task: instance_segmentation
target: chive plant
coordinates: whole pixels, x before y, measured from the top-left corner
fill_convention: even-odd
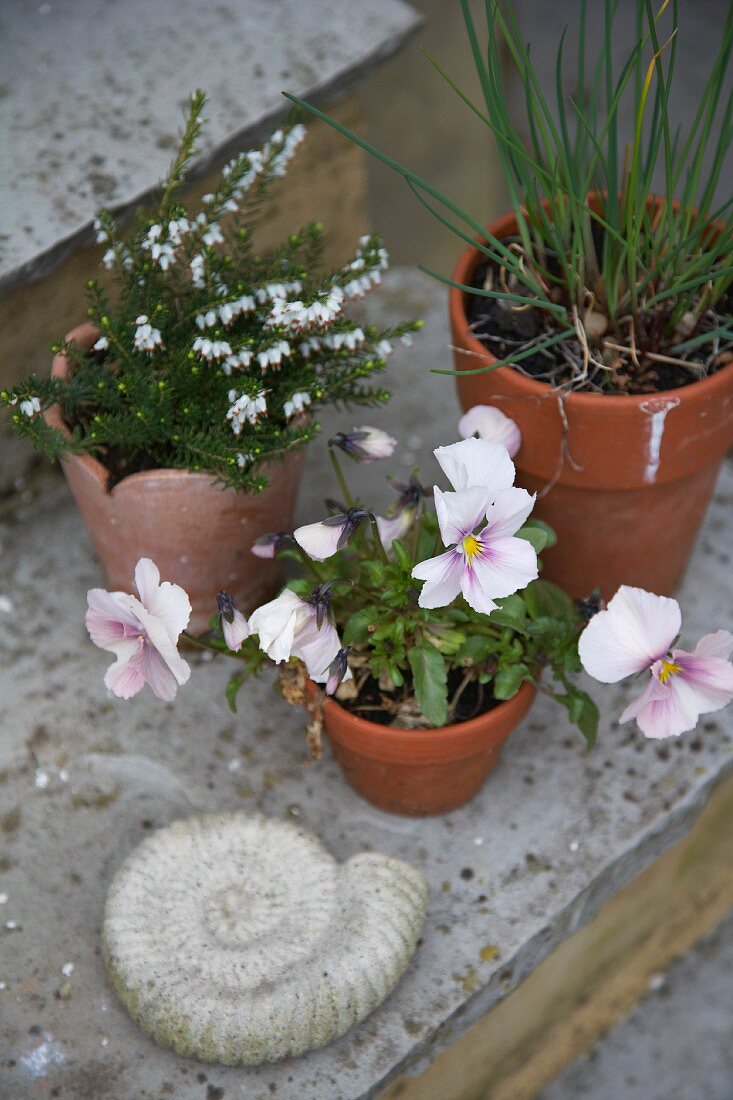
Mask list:
[[[618,0],[604,0],[604,27],[597,56],[590,57],[586,0],[577,2],[577,55],[568,59],[564,31],[556,53],[553,92],[544,90],[510,3],[486,0],[483,38],[466,0],[460,4],[482,94],[482,103],[473,102],[435,59],[427,55],[441,77],[493,135],[516,224],[516,234],[503,240],[489,233],[482,223],[423,179],[312,106],[289,95],[402,176],[417,199],[444,226],[483,255],[473,285],[463,285],[432,271],[433,276],[485,301],[486,309],[531,310],[535,323],[530,338],[498,339],[497,359],[465,373],[480,374],[507,363],[569,388],[605,392],[639,392],[683,385],[712,373],[733,360],[731,197],[716,204],[715,196],[733,136],[732,95],[725,80],[733,42],[733,7],[729,6],[721,28],[720,43],[687,132],[674,125],[669,102],[676,74],[680,28],[677,1],[636,0],[634,45],[620,61],[614,56]],[[506,56],[517,76],[523,99],[526,141],[514,114],[516,96],[508,92],[502,58]],[[633,130],[624,135],[621,114],[632,105]],[[660,195],[654,194],[652,182],[658,172],[664,180]]]

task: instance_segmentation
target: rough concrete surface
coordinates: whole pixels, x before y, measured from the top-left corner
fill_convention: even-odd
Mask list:
[[[127,703],[108,698],[101,679],[109,657],[91,646],[83,628],[86,589],[102,579],[66,488],[54,482],[0,518],[0,593],[14,608],[0,614],[1,856],[2,938],[4,1063],[0,1071],[0,1095],[22,1100],[54,1095],[64,1100],[148,1100],[171,1096],[179,1100],[366,1100],[407,1067],[416,1070],[519,983],[561,940],[589,919],[605,900],[687,830],[715,785],[733,769],[733,711],[712,715],[694,733],[667,744],[646,743],[634,727],[615,724],[631,689],[593,685],[603,716],[599,746],[590,754],[553,702],[542,697],[507,744],[501,762],[478,797],[461,811],[432,820],[399,819],[372,809],[347,787],[333,758],[305,766],[305,717],[273,694],[269,677],[244,689],[237,716],[228,713],[222,695],[230,667],[192,657],[193,675],[172,706],[146,693]],[[206,1067],[155,1047],[128,1018],[105,981],[98,935],[106,889],[128,853],[151,829],[195,812],[243,809],[295,819],[321,838],[338,861],[369,848],[408,860],[425,874],[431,890],[424,939],[399,986],[371,1017],[325,1049],[280,1064],[252,1069]],[[443,288],[419,276],[396,274],[369,311],[386,319],[424,315],[429,321],[411,349],[400,348],[389,368],[395,399],[385,412],[328,413],[325,430],[372,421],[403,440],[394,462],[368,468],[376,508],[386,501],[385,473],[403,473],[419,460],[427,480],[438,473],[430,448],[454,440],[458,409],[450,379],[428,373],[431,367],[450,365]],[[733,589],[730,560],[733,470],[723,473],[680,598],[685,643],[718,626],[730,626]],[[325,457],[316,444],[311,451],[298,519],[317,518],[320,498],[333,492]]]
[[[733,983],[733,914],[668,971],[652,976],[649,994],[629,1018],[607,1034],[542,1093],[540,1100],[718,1100],[729,1100],[733,1094],[733,1018],[731,1010]]]
[[[0,184],[0,285],[13,286],[46,272],[81,243],[90,243],[90,223],[100,205],[122,210],[151,190],[168,168],[189,94],[199,86],[211,95],[197,169],[202,170],[214,155],[247,141],[258,141],[289,106],[280,93],[285,89],[309,97],[337,91],[368,71],[378,60],[391,54],[420,20],[404,0],[371,0],[367,5],[329,0],[230,0],[204,5],[183,0],[123,0],[54,0],[50,4],[10,0],[2,8],[2,122],[5,144],[13,151]]]

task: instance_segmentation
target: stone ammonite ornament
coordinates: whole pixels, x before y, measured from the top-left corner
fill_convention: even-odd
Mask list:
[[[149,837],[131,854],[113,880],[107,898],[102,935],[106,964],[117,995],[140,1027],[156,1041],[182,1055],[225,1064],[257,1065],[323,1046],[366,1017],[393,989],[414,953],[426,914],[427,885],[421,873],[402,861],[374,853],[361,853],[339,865],[316,838],[291,823],[243,813],[197,816],[177,822]]]

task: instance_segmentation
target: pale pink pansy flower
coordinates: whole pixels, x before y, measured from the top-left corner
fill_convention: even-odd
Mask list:
[[[351,648],[350,645],[339,649],[328,670],[328,675],[326,681],[326,694],[330,696],[334,695],[343,681],[352,678],[348,665],[348,654]]]
[[[275,557],[277,552],[292,538],[288,533],[284,532],[265,534],[254,541],[250,549],[254,555],[264,559],[270,559]]]
[[[328,588],[317,588],[309,600],[303,600],[287,588],[275,599],[257,609],[250,618],[249,624],[251,632],[258,635],[260,647],[277,665],[293,656],[303,661],[312,680],[318,683],[326,683],[331,666],[341,648],[340,640],[330,614],[330,597]],[[348,670],[343,679],[349,679],[352,675]]]
[[[538,576],[536,553],[528,541],[514,537],[533,509],[535,498],[522,489],[513,488],[514,466],[503,445],[472,438],[450,446],[436,449],[435,456],[457,492],[444,492],[436,487],[434,491],[436,513],[443,543],[452,548],[446,553],[419,563],[413,570],[412,576],[425,582],[419,597],[419,605],[426,608],[446,606],[461,593],[474,611],[489,614],[497,607],[495,600],[509,595],[523,588]],[[475,530],[484,518],[488,522],[479,532]]]
[[[217,598],[219,614],[220,626],[224,640],[229,650],[236,652],[240,649],[250,632],[246,618],[235,606],[231,595],[225,591],[220,591]]]
[[[135,569],[135,582],[140,598],[124,593],[92,588],[88,593],[86,625],[92,640],[98,646],[115,654],[116,660],[109,668],[103,681],[111,692],[121,698],[129,698],[136,695],[147,682],[157,697],[166,701],[173,701],[178,686],[186,683],[190,675],[190,667],[180,656],[177,649],[178,638],[187,625],[191,614],[191,606],[186,592],[178,585],[168,582],[161,583],[158,567],[149,558],[140,558]]]
[[[385,550],[389,552],[395,540],[402,540],[411,529],[415,516],[415,510],[406,508],[401,510],[393,517],[375,516],[381,542]]]
[[[293,537],[300,547],[313,559],[320,562],[324,561],[346,546],[362,521],[370,517],[370,513],[358,508],[351,508],[347,511],[328,517],[324,520],[302,526],[293,531]]]
[[[640,729],[648,738],[661,739],[678,735],[694,728],[700,715],[718,710],[733,699],[733,666],[729,659],[733,646],[733,635],[723,630],[704,636],[692,652],[671,647],[680,630],[681,616],[678,601],[629,586],[622,586],[605,609],[594,616],[579,638],[579,655],[585,671],[601,682],[613,683],[648,669],[652,675],[641,696],[626,708],[620,719],[622,723],[635,718]]]
[[[329,445],[338,447],[357,461],[364,462],[372,462],[391,457],[397,445],[397,441],[382,430],[367,426],[355,427],[350,433],[338,432],[329,440]]]
[[[521,447],[522,438],[520,430],[517,424],[496,407],[488,405],[475,405],[460,418],[458,426],[459,432],[464,439],[475,436],[487,441],[496,442],[504,445],[512,459]]]

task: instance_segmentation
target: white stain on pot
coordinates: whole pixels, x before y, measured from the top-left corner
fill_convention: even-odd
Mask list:
[[[647,483],[655,483],[660,463],[661,448],[667,414],[680,404],[680,399],[676,397],[663,398],[659,397],[643,402],[640,406],[641,411],[649,418],[649,433],[647,441],[647,451],[644,478]]]

